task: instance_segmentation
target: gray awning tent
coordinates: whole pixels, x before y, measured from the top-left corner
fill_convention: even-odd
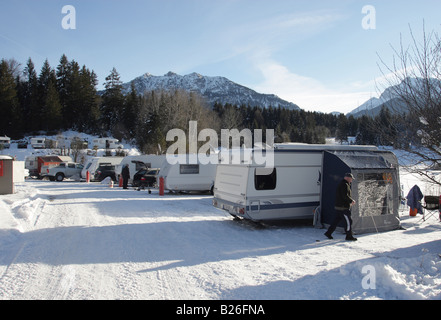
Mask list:
[[[335,216],[335,192],[338,184],[346,173],[352,173],[355,178],[352,184],[352,195],[356,203],[352,208],[353,230],[356,234],[394,230],[400,228],[399,210],[400,200],[400,188],[398,162],[394,154],[386,151],[325,151],[323,160],[322,183],[320,217],[322,226],[327,226],[331,224]],[[345,226],[342,221],[341,227]]]

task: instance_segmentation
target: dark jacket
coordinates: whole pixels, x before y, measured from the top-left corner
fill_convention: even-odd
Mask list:
[[[124,167],[123,168],[121,173],[123,178],[124,179],[129,179],[130,177],[130,172],[128,167],[126,166]]]
[[[409,192],[407,196],[407,205],[412,209],[417,209],[417,212],[421,214],[423,213],[421,202],[423,195],[418,185],[415,185]]]
[[[350,183],[344,179],[343,179],[339,184],[336,190],[336,192],[335,209],[340,210],[348,210],[353,202]]]

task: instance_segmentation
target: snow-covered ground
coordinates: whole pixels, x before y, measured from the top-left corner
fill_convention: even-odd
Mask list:
[[[358,235],[358,242],[345,242],[343,234],[335,234],[336,240],[326,240],[323,231],[304,223],[261,227],[249,223],[233,221],[230,216],[212,206],[212,197],[207,195],[178,195],[170,194],[160,197],[155,189],[150,195],[146,191],[124,190],[103,184],[66,181],[62,183],[30,180],[16,186],[16,194],[0,196],[0,299],[188,299],[192,300],[209,299],[221,300],[288,299],[441,299],[441,225],[435,217],[423,222],[420,217],[409,218],[406,208],[402,213],[402,224],[405,229],[376,234]],[[418,182],[418,178],[402,174],[405,192]]]
[[[230,215],[213,207],[211,195],[183,195],[167,194],[161,198],[156,189],[150,194],[145,191],[125,190],[104,184],[67,181],[61,183],[44,181],[29,180],[15,186],[16,193],[12,195],[0,195],[0,299],[91,299],[216,300],[355,299],[441,299],[441,225],[436,216],[424,221],[419,217],[408,217],[408,209],[404,205],[401,212],[403,229],[390,232],[358,235],[359,242],[345,242],[343,234],[335,233],[335,240],[326,240],[321,229],[315,229],[308,223],[303,222],[261,227],[251,223],[234,221]],[[404,196],[417,183],[425,194],[429,190],[419,178],[401,170],[401,181]],[[4,151],[22,161],[33,149],[22,150],[13,147]],[[131,153],[138,151],[127,146]],[[74,132],[65,135],[78,135]]]

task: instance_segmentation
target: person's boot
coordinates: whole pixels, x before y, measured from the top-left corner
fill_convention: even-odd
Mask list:
[[[332,235],[328,232],[324,233],[324,235],[329,239],[333,239]]]
[[[357,241],[357,238],[353,237],[353,235],[351,234],[347,234],[346,236],[346,240],[349,241]]]

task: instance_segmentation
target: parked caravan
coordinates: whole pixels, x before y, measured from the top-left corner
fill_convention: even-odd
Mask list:
[[[363,233],[387,231],[400,228],[399,210],[400,200],[400,194],[399,167],[397,158],[392,152],[382,151],[365,151],[361,152],[341,151],[324,151],[323,176],[321,196],[321,204],[316,223],[320,227],[324,226],[328,227],[333,221],[335,214],[334,205],[336,187],[346,173],[352,173],[355,178],[352,183],[352,196],[356,202],[351,208],[352,226],[353,232],[358,234]]]
[[[125,157],[93,157],[86,163],[82,171],[81,172],[81,178],[86,179],[87,171],[89,171],[90,176],[90,180],[93,181],[95,177],[95,175],[94,177],[96,171],[100,165],[115,165],[113,166],[119,165],[124,158]]]
[[[160,168],[166,159],[166,155],[142,155],[138,156],[128,156],[124,157],[120,164],[116,166],[115,171],[117,178],[121,173],[121,171],[124,165],[129,164],[129,170],[130,174],[129,183],[132,183],[134,175],[140,170],[147,168]]]
[[[25,167],[29,172],[29,176],[39,178],[41,175],[41,171],[43,167],[47,169],[48,168],[56,166],[63,162],[72,162],[72,158],[68,156],[49,155],[47,156],[29,156],[25,158]]]
[[[207,156],[205,161],[201,162],[195,156],[195,163],[190,162],[187,154],[184,158],[187,160],[172,164],[168,161],[164,161],[161,167],[157,180],[158,186],[161,176],[164,180],[164,190],[167,190],[175,192],[190,191],[208,191],[213,192],[213,190],[216,174],[216,170],[218,163],[218,154]]]
[[[9,137],[5,136],[1,137],[0,138],[0,146],[4,149],[8,149],[10,148],[10,144],[11,140]]]
[[[92,144],[92,150],[93,148],[102,149],[122,149],[123,147],[122,143],[121,145],[118,139],[104,138],[99,138],[97,139],[93,139]]]
[[[31,144],[32,148],[37,149],[44,149],[45,147],[45,138],[31,138]]]
[[[355,153],[362,151],[372,151],[378,148],[371,146],[357,146],[290,144],[276,144],[273,150],[252,150],[246,158],[240,161],[228,161],[225,165],[222,160],[217,168],[214,191],[213,205],[229,212],[232,216],[258,221],[305,219],[313,218],[313,212],[320,204],[322,174],[323,170],[323,153],[327,150],[350,150]],[[266,168],[263,164],[255,164],[256,152],[272,152],[274,159],[273,167]]]

